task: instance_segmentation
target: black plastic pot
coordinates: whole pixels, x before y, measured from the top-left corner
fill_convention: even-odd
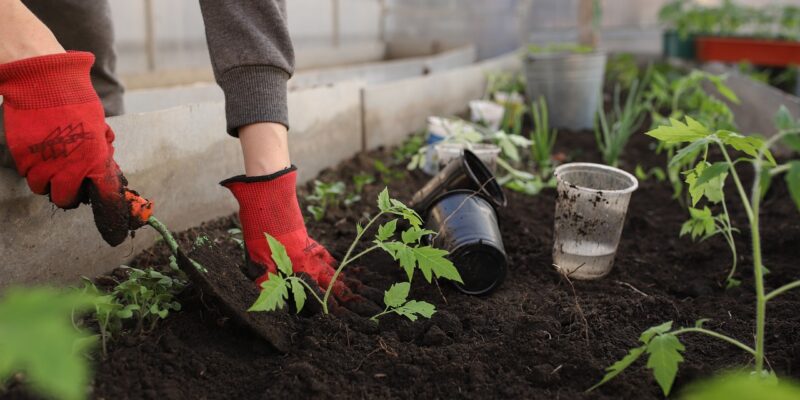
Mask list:
[[[464,284],[455,283],[456,287],[464,293],[472,295],[481,295],[489,293],[500,285],[505,278],[507,266],[506,254],[498,224],[495,210],[486,199],[472,191],[466,190],[457,190],[446,194],[435,200],[429,211],[425,227],[437,233],[433,238],[431,244],[435,247],[449,251],[449,257],[461,275]]]
[[[446,193],[456,190],[467,190],[479,193],[495,207],[505,207],[507,198],[497,180],[487,166],[471,151],[465,149],[463,157],[451,162],[446,166],[412,197],[410,206],[424,218],[428,211],[436,200]]]

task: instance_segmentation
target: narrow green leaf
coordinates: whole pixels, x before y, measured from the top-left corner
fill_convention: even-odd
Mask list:
[[[791,161],[789,171],[786,173],[785,178],[791,197],[800,212],[800,161]]]
[[[652,338],[647,346],[647,352],[649,355],[647,367],[653,370],[653,373],[665,396],[669,395],[670,391],[678,370],[678,364],[684,360],[680,353],[686,349],[680,342],[676,335],[665,333],[661,333]]]
[[[386,306],[393,308],[399,307],[405,303],[410,289],[410,283],[406,282],[401,282],[393,285],[385,292],[384,298],[384,302]]]
[[[285,276],[291,276],[293,273],[293,268],[291,260],[289,257],[285,248],[279,241],[269,234],[265,233],[271,253],[271,257],[275,263],[279,271]]]
[[[262,290],[259,296],[252,306],[247,310],[251,312],[256,311],[272,311],[283,308],[288,298],[288,291],[286,283],[283,277],[270,273],[268,275],[268,280],[262,283]]]
[[[383,242],[387,240],[393,236],[396,230],[397,220],[398,219],[394,219],[378,227],[378,231],[376,235],[376,239]]]
[[[606,369],[607,373],[602,379],[602,380],[587,390],[587,392],[595,389],[606,383],[614,378],[640,358],[646,349],[646,346],[642,346],[630,350],[627,355],[607,368]]]
[[[287,279],[291,285],[291,290],[293,297],[296,309],[296,313],[300,313],[304,306],[307,296],[305,292],[305,288],[301,282],[299,278],[294,277]]]

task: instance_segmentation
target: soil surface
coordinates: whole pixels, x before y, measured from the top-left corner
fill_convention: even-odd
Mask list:
[[[556,190],[547,190],[534,197],[507,191],[508,206],[498,212],[510,269],[504,284],[490,296],[467,297],[445,283],[431,285],[415,279],[411,297],[436,304],[438,311],[431,320],[411,322],[394,315],[381,320],[379,326],[357,316],[284,316],[289,341],[283,353],[221,314],[220,309],[191,286],[181,296],[183,309],[161,323],[154,332],[141,337],[128,336],[112,344],[108,359],[98,361],[92,396],[98,399],[355,398],[663,399],[661,392],[643,360],[591,394],[583,392],[602,378],[605,369],[637,344],[639,334],[649,327],[670,320],[677,326],[692,326],[700,318],[710,319],[705,325],[749,344],[753,342],[755,300],[744,211],[734,201],[734,193],[729,193],[735,224],[744,232],[737,236],[741,287],[726,290],[723,283],[730,265],[730,254],[722,236],[697,243],[677,236],[687,213],[672,198],[668,182],[640,181],[640,189],[634,193],[613,271],[601,280],[569,282],[550,266]],[[762,218],[765,263],[771,272],[766,278],[770,288],[800,278],[800,216],[790,201],[784,183],[776,182],[765,203]],[[364,189],[363,201],[345,210],[331,210],[322,222],[308,222],[310,233],[340,260],[355,234],[355,223],[376,210],[374,200],[387,179],[392,196],[407,201],[428,180],[421,172],[381,178]],[[767,361],[781,375],[800,378],[800,290],[772,300],[767,317]],[[720,341],[694,334],[681,337],[687,348],[680,368],[675,393],[688,383],[722,370],[752,363],[749,355]],[[374,252],[345,273],[382,291],[405,275],[391,257]],[[180,234],[185,249],[198,235],[205,234],[232,260],[242,260],[243,252],[227,232],[237,226],[235,215]],[[372,171],[375,158],[391,164],[392,156],[387,150],[362,155],[322,174],[320,180],[342,180],[352,187],[352,176]],[[560,135],[556,149],[572,161],[598,161],[592,133],[586,132]],[[626,160],[639,160],[645,167],[663,166],[663,158],[654,155],[652,139],[636,134],[625,153]],[[166,247],[160,244],[141,255],[134,264],[141,267],[168,265]],[[636,164],[623,161],[622,167],[632,172]]]

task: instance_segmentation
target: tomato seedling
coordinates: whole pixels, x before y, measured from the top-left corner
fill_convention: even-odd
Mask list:
[[[394,258],[406,273],[410,283],[416,270],[420,271],[425,279],[430,283],[434,277],[463,282],[453,263],[447,259],[448,252],[422,243],[424,237],[435,233],[421,227],[422,221],[418,214],[398,200],[391,198],[385,188],[378,196],[378,206],[379,212],[364,225],[356,225],[356,236],[339,264],[322,298],[309,285],[294,273],[291,262],[282,244],[270,236],[266,235],[278,273],[268,275],[269,279],[262,284],[262,290],[258,298],[248,311],[271,311],[285,307],[291,291],[297,312],[301,311],[307,299],[303,289],[308,289],[314,299],[320,303],[325,314],[329,313],[328,302],[334,286],[343,269],[361,257],[375,250],[382,249]],[[430,317],[435,309],[426,303],[406,301],[398,304],[401,287],[387,290],[389,301],[387,310],[402,315],[418,315]],[[400,218],[394,218],[378,226],[371,246],[357,253],[355,250],[368,231],[384,216],[394,216]],[[411,226],[400,234],[400,241],[395,238],[397,229],[398,219],[403,219]]]
[[[770,375],[764,369],[766,306],[768,301],[792,289],[800,287],[800,279],[765,293],[765,269],[763,262],[759,221],[761,201],[765,191],[765,185],[776,176],[783,174],[793,200],[800,211],[800,159],[779,166],[769,150],[774,144],[787,137],[800,135],[800,128],[782,129],[768,140],[752,136],[744,136],[728,130],[712,130],[687,115],[685,124],[674,119],[669,126],[663,126],[646,133],[667,144],[685,144],[682,150],[676,153],[671,162],[680,162],[682,157],[687,157],[697,150],[703,154],[702,158],[687,174],[695,176],[690,182],[689,190],[693,195],[707,198],[717,196],[721,183],[714,180],[725,182],[728,177],[732,178],[749,223],[756,295],[756,325],[755,346],[751,347],[731,337],[702,327],[704,320],[698,321],[695,327],[673,329],[671,321],[649,329],[641,335],[640,340],[644,345],[631,350],[625,357],[608,368],[605,377],[589,391],[608,382],[643,355],[648,353],[648,365],[666,396],[670,392],[684,349],[677,337],[686,333],[701,333],[722,340],[753,355],[755,375],[759,377]],[[749,196],[735,168],[738,163],[749,163],[754,169],[754,177]],[[708,159],[708,146],[716,146],[720,151],[724,160],[712,163]],[[731,150],[737,150],[739,157],[734,160],[731,156]],[[706,226],[698,230],[707,231],[710,227]]]

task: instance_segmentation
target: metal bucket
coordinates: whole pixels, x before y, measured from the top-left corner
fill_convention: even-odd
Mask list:
[[[549,106],[550,123],[553,127],[574,130],[592,129],[602,90],[607,56],[602,52],[584,53],[529,54],[525,59],[526,91],[529,101],[535,101],[543,95]]]

